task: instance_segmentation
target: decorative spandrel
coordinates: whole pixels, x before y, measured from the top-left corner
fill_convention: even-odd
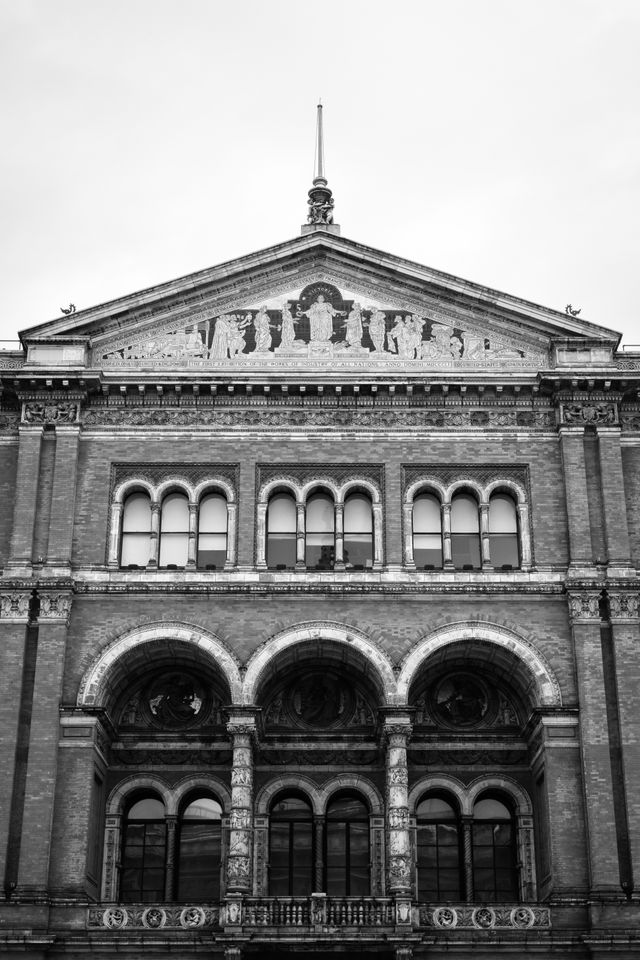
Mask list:
[[[156,322],[152,331],[131,333],[94,351],[94,362],[107,367],[134,366],[228,367],[233,366],[306,366],[329,362],[358,367],[407,364],[412,367],[536,366],[545,360],[542,351],[518,342],[512,335],[484,331],[477,323],[458,317],[433,304],[406,301],[401,304],[377,290],[375,295],[342,290],[327,280],[316,280],[298,291],[265,291],[266,295],[254,304],[231,301],[186,315],[180,322],[168,320]]]
[[[161,731],[184,732],[205,726],[222,726],[224,721],[222,706],[222,698],[219,693],[189,671],[176,670],[161,672],[138,686],[127,698],[120,712],[119,721],[120,728],[145,727]]]
[[[293,727],[318,732],[347,727],[374,727],[374,712],[366,694],[337,672],[327,669],[308,672],[276,690],[266,704],[264,712],[266,730],[281,727]]]
[[[415,727],[445,727],[462,732],[479,728],[516,728],[520,722],[517,708],[511,698],[505,691],[478,675],[462,671],[456,671],[447,674],[421,688],[412,700],[415,711]]]

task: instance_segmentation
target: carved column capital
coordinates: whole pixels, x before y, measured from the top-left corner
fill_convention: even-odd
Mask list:
[[[600,615],[599,605],[601,596],[600,592],[582,591],[584,592],[572,592],[568,593],[569,614],[572,622],[583,621],[600,621]]]
[[[61,621],[68,622],[71,610],[73,597],[71,593],[39,593],[40,607],[38,617],[39,622],[48,622]]]
[[[609,591],[608,594],[610,617],[611,621],[637,621],[640,616],[640,592],[615,592]]]
[[[26,623],[29,619],[29,609],[31,597],[31,592],[9,592],[0,594],[0,619],[4,622],[21,622]]]

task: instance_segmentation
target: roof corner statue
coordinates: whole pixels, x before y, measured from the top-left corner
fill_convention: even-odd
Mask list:
[[[333,212],[334,204],[332,193],[324,174],[324,154],[322,108],[322,104],[318,102],[317,111],[317,120],[315,166],[313,184],[308,194],[308,209],[307,224],[303,225],[302,230],[303,235],[318,227],[326,229],[335,234],[340,234],[339,226],[333,222]]]

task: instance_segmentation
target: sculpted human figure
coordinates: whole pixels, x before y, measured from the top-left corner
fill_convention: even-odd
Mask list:
[[[294,342],[295,336],[295,332],[294,325],[297,321],[294,320],[291,314],[289,304],[285,301],[282,306],[282,318],[281,341],[281,347],[290,348]]]
[[[238,315],[232,315],[231,319],[229,335],[229,355],[232,358],[243,352],[245,344],[246,328],[251,323],[251,315],[247,314],[243,319]]]
[[[263,305],[259,310],[254,319],[255,339],[255,352],[263,353],[269,351],[272,343],[270,319],[267,310],[267,306]]]
[[[411,349],[412,331],[409,325],[410,320],[405,320],[401,315],[397,315],[394,319],[394,325],[388,334],[388,340],[390,344],[395,340],[395,350],[392,345],[392,352],[397,352],[398,356],[403,359],[409,359],[411,356]]]
[[[346,322],[345,339],[350,346],[361,346],[363,331],[361,313],[361,305],[354,302],[353,307],[348,316]]]
[[[230,328],[230,316],[220,316],[216,321],[212,342],[209,355],[211,359],[226,359],[228,355],[229,336]]]
[[[335,310],[331,304],[327,302],[322,294],[319,294],[315,302],[306,311],[301,311],[301,315],[308,315],[310,324],[310,338],[311,342],[329,342],[333,334],[333,317],[344,315],[344,311]]]
[[[385,314],[379,310],[371,308],[371,314],[369,322],[369,333],[375,351],[379,351],[384,352],[385,348],[384,346],[386,329],[385,322]]]

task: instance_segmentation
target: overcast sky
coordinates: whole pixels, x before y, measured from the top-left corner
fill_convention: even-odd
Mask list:
[[[640,0],[333,0],[0,0],[1,130],[0,338],[13,339],[19,330],[60,316],[71,300],[79,310],[295,237],[306,217],[306,195],[312,179],[316,103],[320,95],[324,104],[326,170],[343,236],[559,310],[571,301],[583,318],[623,332],[625,343],[640,343],[640,270],[638,260],[640,212]]]

